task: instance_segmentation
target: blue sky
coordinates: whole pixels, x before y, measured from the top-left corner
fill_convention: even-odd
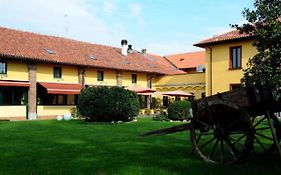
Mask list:
[[[100,44],[120,47],[120,41],[124,38],[128,40],[129,44],[132,44],[134,49],[139,50],[145,48],[148,52],[161,55],[166,55],[201,50],[191,45],[199,41],[230,30],[229,24],[241,24],[245,22],[241,12],[246,7],[253,8],[253,0],[153,0],[0,0],[0,26],[34,32],[43,34],[59,36]]]

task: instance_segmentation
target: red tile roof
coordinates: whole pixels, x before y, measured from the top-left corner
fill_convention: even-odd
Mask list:
[[[195,44],[193,45],[196,46],[201,47],[203,48],[209,45],[221,43],[229,41],[238,40],[243,40],[252,38],[255,36],[248,34],[242,33],[241,35],[238,30],[235,30],[219,35],[206,39]]]
[[[205,65],[205,51],[197,51],[199,52],[194,52],[178,54],[165,56],[165,57],[177,67],[180,69],[193,68],[195,68],[199,66],[200,65]]]
[[[165,57],[153,54],[147,53],[146,56],[148,59],[152,59],[153,61],[153,59],[159,64],[167,66],[171,69],[178,70],[176,69],[180,69],[176,66],[170,61],[166,58]],[[186,72],[179,70],[174,74],[185,74]]]
[[[179,70],[163,64],[159,64],[158,62],[145,57],[142,53],[135,51],[127,56],[122,56],[120,48],[94,44],[60,37],[50,36],[10,29],[0,27],[0,55],[12,59],[29,60],[59,64],[77,65],[80,66],[100,68],[109,69],[151,73],[162,74],[176,74],[180,72]],[[48,50],[55,53],[52,54],[48,53]]]

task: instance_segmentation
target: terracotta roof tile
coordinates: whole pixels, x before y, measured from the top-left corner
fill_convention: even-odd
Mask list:
[[[155,61],[159,64],[169,67],[171,69],[177,71],[172,74],[185,74],[186,72],[179,70],[180,69],[176,66],[170,61],[166,58],[165,57],[153,54],[147,53],[146,56],[147,58]]]
[[[208,45],[220,43],[228,41],[237,40],[252,38],[253,38],[253,35],[251,35],[243,33],[241,35],[238,30],[235,30],[219,35],[206,39],[195,44],[194,45],[194,46],[203,47],[203,48]]]
[[[165,56],[167,59],[180,69],[191,68],[195,68],[201,65],[205,65],[205,51],[199,51],[197,52],[193,52],[178,54]]]
[[[148,58],[139,52],[135,51],[127,56],[122,56],[120,48],[94,44],[60,37],[50,36],[16,30],[0,27],[0,55],[13,59],[13,58],[25,60],[32,60],[40,62],[44,62],[60,64],[78,65],[80,66],[110,69],[152,73],[161,74],[176,74],[180,71],[169,66],[159,63]],[[54,52],[54,54],[47,53],[46,48]]]

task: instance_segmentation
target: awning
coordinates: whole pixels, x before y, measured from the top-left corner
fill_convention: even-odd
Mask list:
[[[52,83],[40,82],[39,84],[45,88],[46,88],[48,94],[80,94],[80,89],[81,91],[82,87],[80,84],[72,84],[56,83]]]
[[[7,86],[12,87],[10,86],[19,87],[29,87],[30,85],[30,83],[29,82],[15,81],[2,81],[1,79],[0,84],[0,86]]]
[[[194,95],[193,94],[185,92],[186,91],[176,90],[174,91],[169,91],[161,93],[164,95],[173,96],[179,96],[186,97]]]
[[[128,86],[130,87],[126,87],[125,89],[130,90],[135,92],[139,95],[150,95],[156,91],[157,90],[153,90],[147,87],[132,86]]]

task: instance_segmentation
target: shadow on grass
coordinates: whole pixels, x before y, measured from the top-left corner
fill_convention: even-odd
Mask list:
[[[0,147],[2,151],[0,158],[1,163],[0,170],[0,174],[31,174],[32,171],[35,174],[119,174],[123,175],[130,174],[165,174],[169,175],[176,174],[206,175],[269,174],[281,174],[281,170],[280,161],[273,158],[269,158],[264,162],[263,157],[250,159],[251,161],[242,165],[217,165],[203,162],[195,155],[190,154],[192,146],[189,140],[189,133],[185,132],[162,136],[140,137],[139,135],[144,132],[169,126],[176,124],[167,122],[155,122],[145,119],[140,122],[127,124],[100,125],[92,124],[85,125],[78,121],[65,122],[49,121],[10,123],[0,128],[0,138],[1,142]]]

